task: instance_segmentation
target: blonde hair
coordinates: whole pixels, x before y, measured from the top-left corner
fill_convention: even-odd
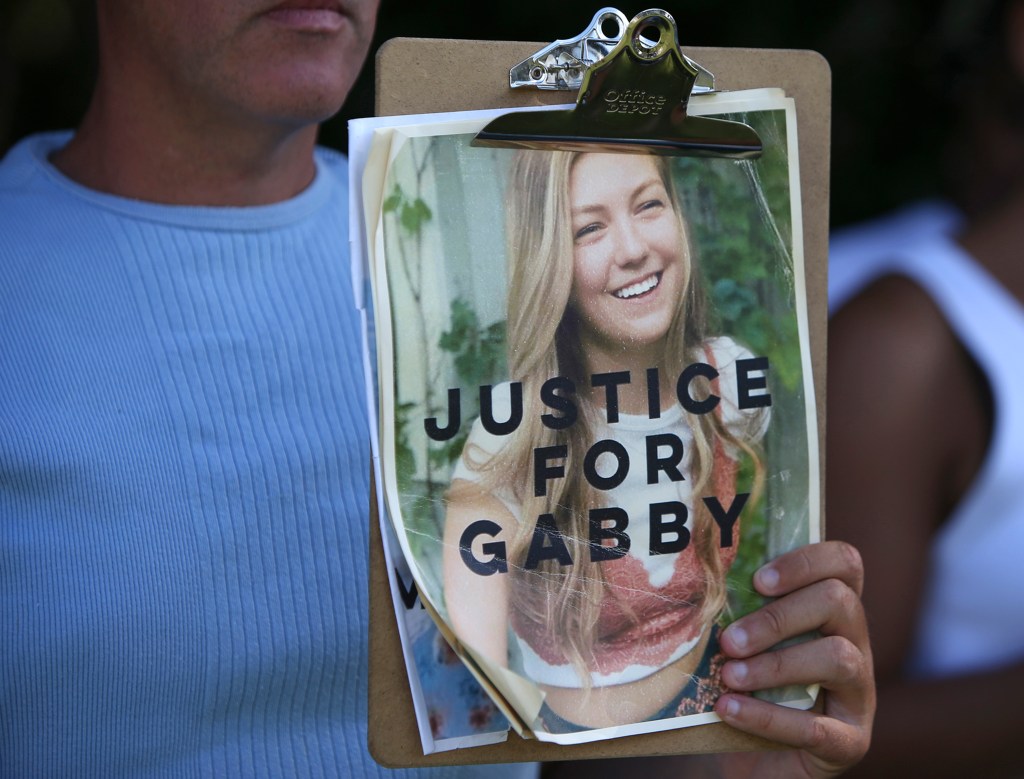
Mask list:
[[[549,411],[540,400],[540,386],[555,375],[569,377],[578,387],[589,386],[579,345],[578,320],[569,304],[574,271],[569,182],[579,152],[519,151],[511,171],[507,211],[508,303],[507,319],[509,376],[523,384],[523,422],[498,454],[481,462],[469,446],[462,456],[468,467],[480,472],[483,487],[512,495],[519,508],[519,525],[509,546],[511,608],[549,634],[554,644],[576,668],[588,688],[598,620],[607,589],[599,563],[589,560],[589,509],[602,504],[597,491],[584,479],[583,456],[591,445],[603,411],[578,394],[579,419],[565,430],[553,430],[541,424],[540,417]],[[678,223],[683,242],[684,287],[666,337],[660,365],[670,376],[677,376],[688,362],[704,361],[706,297],[694,263],[678,196],[667,160],[653,157]],[[702,616],[711,620],[725,604],[725,577],[713,521],[701,500],[692,507],[694,547],[707,581]],[[713,477],[716,447],[726,443],[750,452],[750,447],[731,436],[715,413],[698,415],[684,412],[694,436],[689,466],[693,496],[699,495]],[[563,567],[553,560],[542,561],[535,571],[523,567],[538,516],[552,514],[575,564]],[[531,482],[520,475],[531,473],[535,448],[566,444],[565,478],[551,481],[547,496],[534,497]]]

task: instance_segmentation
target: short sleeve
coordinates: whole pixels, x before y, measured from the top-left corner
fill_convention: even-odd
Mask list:
[[[768,389],[752,392],[750,397],[758,397],[770,393],[770,372],[764,369],[754,369],[749,365],[744,366],[741,361],[754,359],[755,355],[728,336],[710,338],[706,343],[719,374],[718,379],[722,422],[734,437],[749,444],[754,444],[760,441],[766,433],[771,418],[771,406],[767,405],[741,409],[739,405],[738,378],[742,366],[743,373],[753,379],[764,378],[768,380]]]
[[[509,435],[496,435],[486,430],[478,416],[474,421],[462,453],[456,462],[451,479],[461,479],[474,483],[480,483],[484,477],[484,473],[493,459],[497,455],[508,445]],[[492,404],[495,419],[507,419],[511,410],[510,382],[503,382],[494,386],[492,393]]]

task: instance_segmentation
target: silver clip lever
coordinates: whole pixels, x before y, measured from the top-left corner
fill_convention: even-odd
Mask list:
[[[586,30],[572,39],[557,40],[510,69],[510,87],[530,86],[542,89],[561,90],[578,90],[587,69],[616,47],[629,21],[622,12],[614,8],[606,7],[597,12]],[[614,34],[607,34],[604,29],[615,25]]]
[[[609,54],[618,44],[630,21],[618,8],[606,7],[597,12],[586,29],[579,35],[570,39],[558,39],[510,69],[510,86],[514,88],[527,86],[551,90],[577,90],[581,87],[584,75],[589,68]],[[692,93],[705,93],[715,91],[713,74],[683,55],[683,59],[698,71]]]

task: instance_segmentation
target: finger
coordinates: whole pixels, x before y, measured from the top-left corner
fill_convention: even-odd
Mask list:
[[[851,588],[837,579],[827,579],[802,588],[768,604],[731,624],[721,634],[721,646],[731,657],[748,657],[767,650],[781,642],[812,631],[846,638],[866,653],[868,649],[868,638],[866,620],[860,600]]]
[[[755,573],[754,584],[758,591],[767,596],[781,596],[822,580],[833,578],[845,582],[859,597],[863,590],[863,566],[859,552],[852,546],[842,541],[827,541],[800,547],[782,555],[764,566]]]
[[[739,730],[806,751],[828,772],[839,766],[848,766],[858,761],[866,752],[870,740],[868,728],[813,712],[797,710],[736,694],[728,694],[720,697],[714,709],[724,721]]]
[[[873,677],[870,657],[845,638],[830,636],[758,655],[748,659],[728,661],[722,668],[722,680],[727,686],[738,691],[753,691],[791,685],[806,685],[819,684],[835,694],[831,700],[843,701],[844,717],[862,719],[868,716],[873,709],[872,701],[859,693],[871,686]]]

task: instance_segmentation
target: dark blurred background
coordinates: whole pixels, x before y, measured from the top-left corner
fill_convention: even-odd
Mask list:
[[[942,191],[945,143],[957,115],[952,108],[965,53],[974,47],[978,22],[988,0],[838,0],[784,0],[777,2],[691,0],[663,5],[617,6],[629,18],[648,7],[662,7],[676,17],[682,45],[814,49],[829,60],[833,74],[832,223],[836,227],[876,215],[902,203]],[[85,107],[96,68],[92,0],[3,0],[0,4],[0,154],[27,132],[73,126]],[[383,0],[373,50],[387,39],[398,36],[544,41],[572,37],[581,32],[602,4],[577,0],[536,4],[450,2],[429,4],[419,0]],[[323,127],[322,141],[328,145],[345,148],[347,118],[372,114],[373,62],[371,57],[342,113]]]

